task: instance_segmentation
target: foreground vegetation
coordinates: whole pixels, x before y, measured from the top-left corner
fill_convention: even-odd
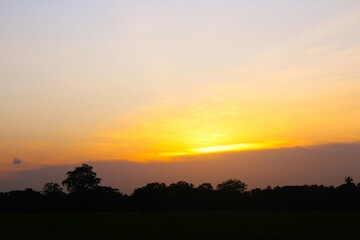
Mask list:
[[[111,187],[100,185],[101,179],[97,177],[91,166],[84,164],[67,173],[67,178],[61,183],[67,189],[66,193],[59,183],[46,183],[42,192],[30,189],[0,193],[0,213],[41,213],[54,212],[58,213],[69,212],[127,212],[136,211],[144,213],[150,211],[277,211],[281,210],[292,211],[356,211],[360,210],[360,185],[354,183],[351,177],[345,177],[345,183],[336,187],[319,185],[291,186],[247,190],[247,185],[238,179],[229,179],[217,185],[216,189],[209,183],[204,183],[196,187],[192,184],[182,181],[168,185],[156,182],[148,184],[135,190],[130,196],[124,195],[118,190]]]
[[[151,212],[146,214],[132,213],[101,213],[43,214],[0,215],[1,238],[9,240],[24,239],[60,239],[64,240],[75,239],[192,239],[315,239],[337,239],[341,240],[352,239],[360,239],[360,234],[357,229],[360,221],[360,213],[332,212],[246,212],[240,213],[218,212],[167,212],[155,213]]]

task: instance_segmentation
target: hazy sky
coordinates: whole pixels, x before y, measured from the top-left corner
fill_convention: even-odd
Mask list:
[[[0,0],[0,171],[31,168],[43,165],[73,164],[93,160],[170,161],[184,159],[189,155],[227,151],[252,150],[360,141],[360,1],[321,0],[295,1],[229,1],[194,0],[164,1],[39,1]]]

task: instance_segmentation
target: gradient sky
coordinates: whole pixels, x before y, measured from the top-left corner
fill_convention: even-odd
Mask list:
[[[0,0],[0,175],[15,169],[22,170],[47,165],[74,164],[86,161],[123,160],[146,162],[159,161],[182,161],[189,155],[199,155],[219,152],[285,148],[299,146],[312,146],[333,143],[360,142],[360,1],[321,0],[295,1],[274,0],[230,1],[195,0],[191,1],[91,1]]]

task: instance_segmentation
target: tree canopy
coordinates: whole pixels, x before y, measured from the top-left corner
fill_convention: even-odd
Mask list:
[[[85,192],[89,190],[93,190],[99,187],[99,183],[100,185],[101,179],[95,176],[98,175],[93,171],[93,167],[89,165],[83,163],[81,167],[76,167],[75,170],[67,172],[67,177],[62,183],[62,185],[66,186],[67,190],[71,193],[81,192]]]
[[[238,192],[243,193],[247,189],[247,185],[241,181],[237,179],[229,179],[217,185],[217,189],[226,193],[231,193]]]
[[[46,195],[57,194],[62,194],[63,192],[63,188],[57,183],[49,182],[44,185],[43,190],[42,192]]]
[[[67,188],[68,192],[64,192],[59,184],[52,182],[46,183],[41,192],[28,188],[22,191],[17,190],[4,193],[0,192],[0,213],[23,212],[65,212],[78,211],[83,212],[132,211],[139,211],[143,213],[147,211],[228,211],[255,210],[319,210],[323,211],[334,210],[360,210],[360,182],[356,185],[351,177],[345,177],[345,182],[337,187],[332,186],[314,185],[292,186],[258,188],[248,191],[245,183],[237,179],[229,179],[217,185],[215,190],[209,182],[203,183],[196,187],[191,183],[180,181],[166,185],[166,183],[157,182],[149,183],[142,187],[135,189],[131,195],[122,194],[118,189],[100,185],[101,180],[93,170],[92,166],[83,164],[72,171],[67,172],[67,178],[61,183]]]

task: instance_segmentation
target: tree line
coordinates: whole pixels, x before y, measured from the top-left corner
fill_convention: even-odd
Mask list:
[[[157,182],[149,183],[142,187],[135,189],[131,195],[122,194],[118,189],[107,186],[100,186],[101,180],[93,170],[92,166],[83,163],[81,167],[77,167],[72,171],[67,172],[67,178],[60,184],[51,182],[45,184],[42,191],[36,191],[30,188],[20,191],[19,190],[0,193],[0,213],[82,212],[97,212],[138,211],[142,213],[149,211],[255,211],[304,210],[308,211],[315,210],[360,210],[360,183],[356,185],[351,177],[345,177],[345,182],[337,187],[332,186],[314,185],[270,187],[264,189],[256,188],[249,191],[245,183],[237,179],[229,179],[219,184],[215,188],[209,183],[203,183],[196,187],[191,183],[180,181],[169,185]]]

